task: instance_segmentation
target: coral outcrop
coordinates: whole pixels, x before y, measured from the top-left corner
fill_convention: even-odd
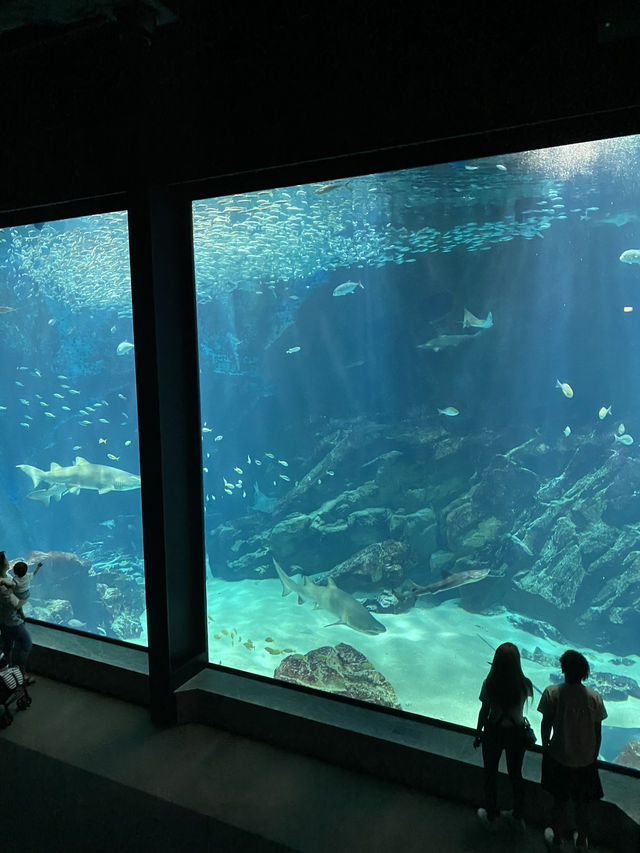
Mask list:
[[[30,598],[25,604],[25,615],[54,624],[86,627],[92,633],[98,632],[120,639],[130,640],[138,637],[141,632],[140,614],[145,610],[144,589],[131,575],[114,567],[101,567],[94,569],[91,562],[73,553],[57,551],[46,552],[32,551],[24,558],[31,572],[42,561],[43,566],[32,584]]]
[[[299,685],[313,687],[342,696],[396,709],[401,708],[393,688],[384,676],[378,672],[363,654],[348,644],[341,643],[336,646],[326,646],[311,650],[306,654],[294,654],[284,658],[274,672],[275,678]]]

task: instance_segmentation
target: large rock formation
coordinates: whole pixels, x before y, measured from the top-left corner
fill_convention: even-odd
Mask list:
[[[71,553],[56,551],[47,552],[33,551],[24,558],[31,572],[42,561],[43,566],[32,583],[30,597],[25,605],[25,614],[32,618],[55,624],[82,627],[91,632],[99,632],[118,639],[129,640],[137,638],[141,632],[140,616],[145,608],[144,587],[129,574],[115,567],[93,569],[91,562]]]
[[[394,540],[381,541],[369,545],[338,565],[330,572],[330,576],[334,578],[343,589],[355,588],[360,589],[383,585],[387,587],[399,586],[405,575],[405,565],[409,558],[409,546],[402,542]]]
[[[463,607],[487,612],[497,603],[524,617],[549,623],[574,643],[584,642],[624,655],[634,651],[640,628],[640,460],[635,458],[635,447],[611,447],[610,436],[597,431],[551,441],[519,429],[462,433],[425,413],[392,425],[346,420],[322,436],[310,436],[308,456],[300,455],[301,476],[268,515],[257,512],[225,522],[209,532],[208,546],[214,575],[230,580],[273,576],[272,552],[289,573],[337,575],[341,582],[370,589],[373,599],[385,598],[403,576],[425,585],[440,579],[441,570],[489,569],[493,581],[442,594],[462,596]],[[373,558],[392,541],[406,548],[401,558]]]
[[[349,645],[341,643],[334,647],[326,646],[312,650],[304,655],[296,654],[285,657],[273,673],[275,678],[299,685],[313,687],[342,696],[396,709],[401,708],[393,688],[384,676],[378,672],[362,653]]]
[[[614,763],[617,764],[635,769],[640,771],[640,741],[629,741],[614,760]]]

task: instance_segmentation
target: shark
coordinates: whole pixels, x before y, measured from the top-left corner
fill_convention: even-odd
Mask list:
[[[475,332],[476,333],[459,335],[455,334],[444,334],[430,340],[424,344],[418,345],[418,349],[426,349],[435,352],[448,348],[460,345],[462,343],[469,341],[480,334],[480,330]]]
[[[54,483],[46,488],[34,490],[27,494],[27,498],[43,502],[48,507],[52,498],[59,502],[62,496],[68,492],[66,484],[62,483]]]
[[[72,494],[79,494],[82,489],[90,489],[97,490],[100,495],[113,491],[122,491],[140,488],[141,482],[140,476],[109,466],[91,463],[82,457],[76,457],[73,466],[63,467],[53,461],[48,472],[33,466],[22,464],[15,466],[31,478],[35,489],[42,482],[49,483],[49,488],[43,491],[42,495],[35,498],[43,500],[48,505],[52,496],[58,500],[63,493],[62,489],[57,493],[61,486]],[[36,493],[32,492],[29,496],[33,499]]]
[[[454,573],[442,572],[442,579],[433,583],[423,586],[419,585],[414,582],[410,581],[411,587],[406,593],[399,590],[394,590],[394,594],[401,600],[405,599],[411,596],[418,596],[430,594],[435,594],[468,584],[475,583],[487,577],[491,569],[472,569]]]
[[[318,585],[305,576],[302,584],[297,583],[287,576],[273,556],[273,563],[282,585],[282,595],[286,596],[292,591],[298,596],[298,604],[302,604],[304,600],[313,600],[315,608],[327,610],[337,617],[337,621],[325,626],[343,624],[355,630],[372,636],[386,631],[385,626],[374,618],[370,612],[359,602],[349,594],[338,587],[333,579],[329,576],[326,587]]]

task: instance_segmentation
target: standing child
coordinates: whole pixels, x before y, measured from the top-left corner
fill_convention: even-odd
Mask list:
[[[573,800],[575,822],[577,831],[576,850],[584,851],[588,850],[589,820],[589,804],[602,798],[603,792],[597,768],[597,759],[601,742],[601,722],[608,716],[601,695],[596,691],[581,684],[589,675],[590,669],[586,658],[577,651],[568,650],[559,658],[565,680],[564,684],[552,685],[545,689],[537,709],[544,715],[541,728],[543,750],[542,775],[541,784],[553,797],[552,826],[545,829],[544,836],[549,849],[559,849],[562,845],[563,836],[569,834],[568,811],[569,800]]]
[[[14,564],[13,569],[14,580],[13,581],[13,594],[22,602],[26,601],[30,595],[30,585],[32,580],[38,573],[43,564],[40,561],[32,573],[28,573],[28,567],[26,563],[19,561]],[[20,617],[24,619],[24,615],[21,604],[18,612]]]

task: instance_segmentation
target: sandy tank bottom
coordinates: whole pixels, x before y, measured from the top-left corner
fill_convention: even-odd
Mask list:
[[[331,613],[313,608],[311,601],[298,606],[294,593],[283,598],[280,582],[276,579],[230,582],[208,578],[207,586],[208,606],[209,658],[212,663],[271,677],[280,660],[292,651],[303,654],[321,646],[347,643],[360,651],[391,684],[403,709],[410,712],[474,727],[479,707],[478,697],[482,681],[488,672],[493,649],[503,642],[510,641],[532,653],[537,645],[545,654],[558,658],[568,646],[534,636],[516,627],[509,621],[507,612],[489,616],[470,613],[459,607],[456,598],[439,603],[430,602],[399,615],[375,615],[387,628],[384,634],[368,636],[343,625],[326,626],[336,619]],[[631,697],[621,702],[605,701],[609,716],[605,725],[631,729],[640,727],[640,699]],[[633,666],[617,667],[610,662],[617,654],[581,647],[593,670],[631,677],[640,683],[640,657],[632,656]],[[548,668],[523,658],[523,670],[540,691],[550,683]],[[538,732],[541,717],[536,709],[540,693],[534,690],[534,698],[525,712]]]

